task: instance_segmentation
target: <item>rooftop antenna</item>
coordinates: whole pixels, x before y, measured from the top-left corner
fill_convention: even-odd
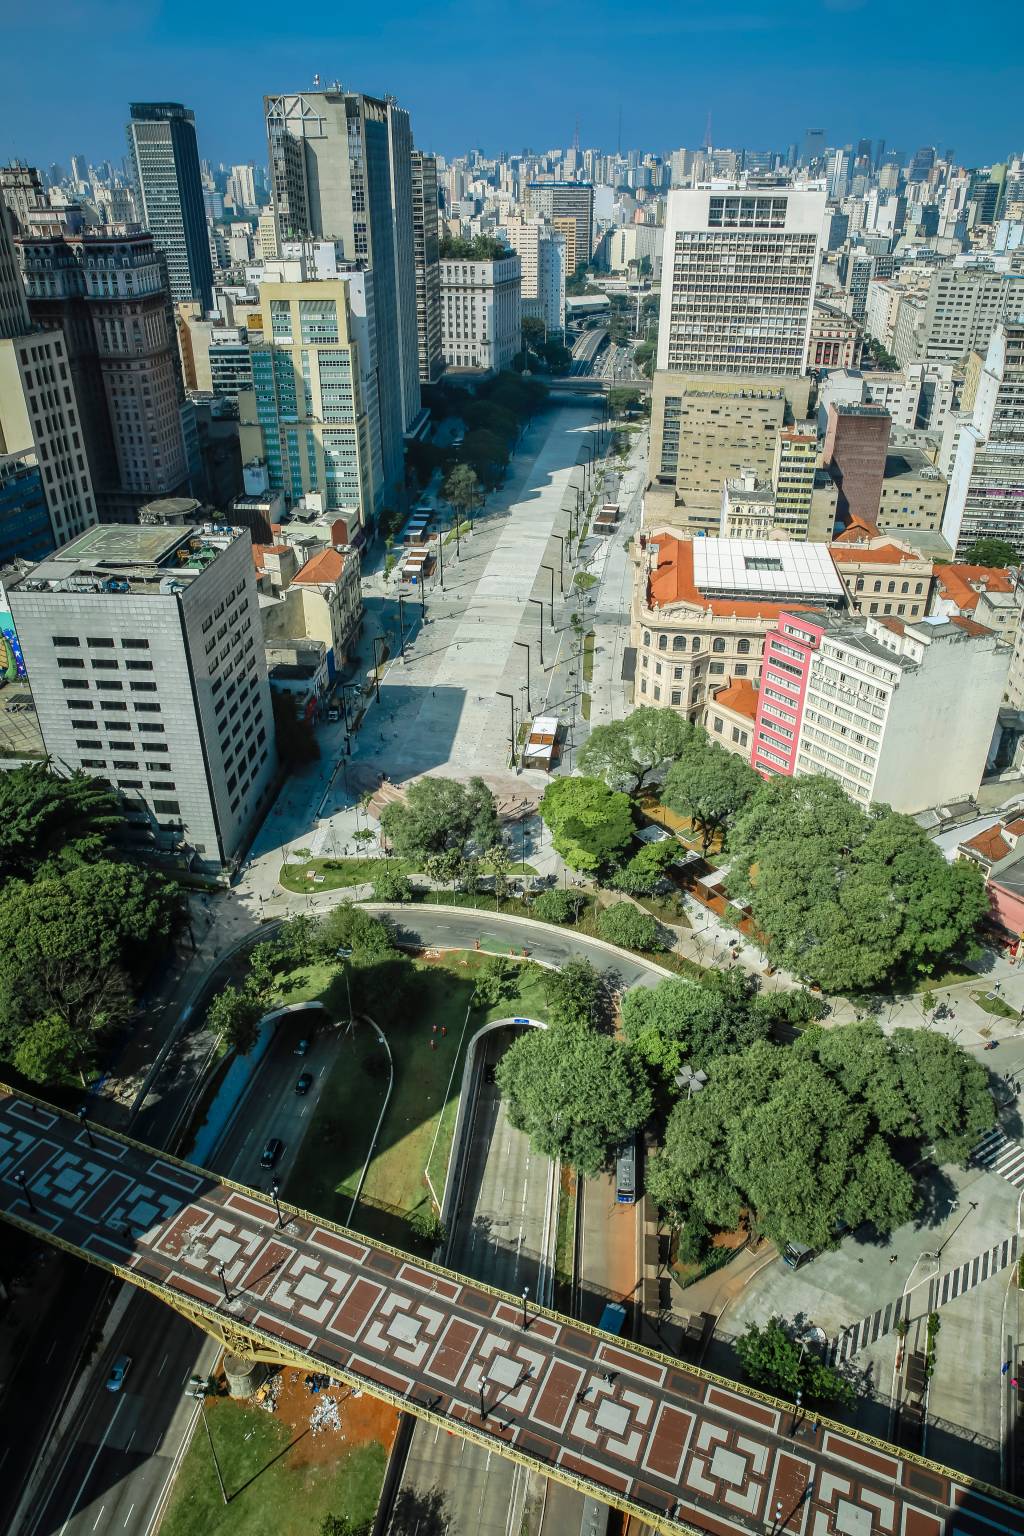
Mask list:
[[[575,121],[575,129],[573,145],[574,150],[578,153],[580,147],[579,124],[579,117],[577,113]]]
[[[622,107],[620,102],[618,110],[617,154],[617,158],[621,158],[622,121]]]
[[[704,146],[707,152],[711,152],[712,148],[712,115],[709,109],[707,116],[706,126],[704,140]]]

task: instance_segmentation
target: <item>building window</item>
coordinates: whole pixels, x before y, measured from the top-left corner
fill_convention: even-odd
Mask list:
[[[67,636],[55,636],[52,637],[52,644],[56,647],[80,647],[80,641],[77,637]]]
[[[158,814],[171,815],[176,815],[180,814],[180,806],[177,800],[154,799],[152,803],[154,809]]]
[[[679,706],[681,703],[682,695],[680,690],[672,690],[670,698],[672,706]]]
[[[741,639],[738,641],[737,648],[738,654],[743,655],[749,654],[750,648],[750,642],[746,639]]]
[[[673,645],[672,647],[674,651],[681,651],[686,649],[686,636],[678,635],[673,638]]]
[[[715,638],[712,643],[712,651],[716,654],[721,654],[725,652],[726,648],[726,644],[724,640],[719,638]]]
[[[114,642],[113,638],[103,637],[87,637],[87,645],[91,648],[113,648]]]
[[[723,734],[724,722],[721,717],[714,717],[713,722],[713,731],[718,734]]]
[[[668,649],[668,636],[665,634],[661,634],[658,638],[658,646],[659,650],[664,651]]]
[[[149,640],[141,638],[122,638],[121,645],[123,649],[149,649]]]

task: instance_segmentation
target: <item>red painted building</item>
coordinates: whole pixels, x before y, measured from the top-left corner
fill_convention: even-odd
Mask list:
[[[752,766],[766,778],[776,774],[793,776],[811,658],[820,644],[824,630],[809,617],[796,613],[781,612],[775,628],[768,631],[765,640],[751,760]]]

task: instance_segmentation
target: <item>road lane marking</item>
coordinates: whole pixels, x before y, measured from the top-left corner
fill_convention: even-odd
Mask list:
[[[99,1522],[102,1517],[105,1505],[101,1506],[101,1507],[99,1512],[94,1523],[93,1530],[97,1528]]]
[[[125,1398],[123,1394],[119,1399],[118,1403],[96,1450],[80,1486],[68,1515],[58,1535],[64,1536],[73,1517],[100,1455],[104,1448],[119,1413],[124,1404]]]
[[[132,1513],[134,1509],[134,1502],[130,1507],[124,1523],[124,1527],[126,1528],[131,1518]]]
[[[162,1374],[167,1364],[170,1355],[165,1354],[157,1373],[158,1376]]]
[[[48,1364],[57,1347],[57,1341],[55,1340],[51,1345],[49,1350],[44,1360],[44,1364]]]
[[[136,1432],[137,1431],[133,1430],[126,1443],[125,1447],[125,1451],[129,1450],[130,1448]]]

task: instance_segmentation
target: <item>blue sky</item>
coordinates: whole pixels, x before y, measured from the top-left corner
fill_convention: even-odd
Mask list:
[[[0,156],[46,165],[78,151],[95,160],[122,155],[129,100],[178,99],[196,110],[201,154],[214,161],[265,160],[260,104],[263,92],[308,88],[315,72],[366,92],[391,92],[409,109],[418,146],[450,155],[469,147],[542,149],[570,143],[578,115],[581,143],[614,150],[621,104],[623,147],[661,149],[701,143],[710,110],[715,144],[782,148],[810,126],[823,127],[832,144],[872,136],[908,152],[921,143],[954,148],[962,163],[986,163],[1024,146],[1024,124],[1020,112],[1022,7],[1005,0],[968,12],[958,0],[717,0],[610,4],[605,0],[482,0],[370,3],[258,0],[231,6],[193,0],[0,0],[0,29],[8,62],[0,111]]]

